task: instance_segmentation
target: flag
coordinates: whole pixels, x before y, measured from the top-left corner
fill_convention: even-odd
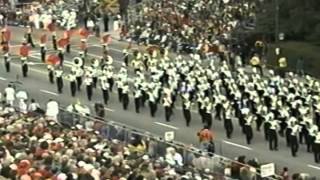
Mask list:
[[[57,55],[53,54],[49,55],[48,55],[46,59],[46,64],[51,65],[59,65],[60,63],[60,59]]]
[[[79,35],[83,37],[81,38],[86,38],[84,39],[88,38],[89,34],[90,34],[88,30],[86,28],[83,28],[79,29]]]
[[[64,48],[69,42],[69,40],[65,38],[60,38],[62,39],[59,39],[57,43],[60,48]]]
[[[48,35],[45,34],[41,35],[40,40],[40,44],[46,44],[47,40],[47,36]]]
[[[51,32],[54,32],[55,30],[55,25],[52,21],[49,25],[48,23],[47,29]]]
[[[23,57],[28,57],[29,53],[29,47],[25,44],[21,46],[20,49],[20,55]]]
[[[3,30],[2,28],[2,37],[3,41],[8,42],[10,41],[11,37],[11,32],[8,28],[4,28]]]

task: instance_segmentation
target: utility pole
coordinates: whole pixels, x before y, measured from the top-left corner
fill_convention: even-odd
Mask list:
[[[280,9],[279,4],[279,0],[274,0],[275,4],[275,12],[276,10],[275,15],[275,36],[274,39],[275,37],[275,42],[278,46],[279,38],[279,11]]]

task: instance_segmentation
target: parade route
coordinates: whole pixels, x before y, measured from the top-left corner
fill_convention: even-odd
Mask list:
[[[245,137],[241,131],[237,120],[234,120],[234,130],[232,139],[227,139],[222,121],[214,120],[212,129],[215,135],[216,153],[231,158],[245,154],[247,160],[257,157],[260,163],[268,163],[272,162],[276,163],[278,170],[287,165],[290,172],[305,172],[320,178],[320,166],[314,163],[313,154],[307,153],[305,145],[300,145],[298,153],[298,157],[292,158],[289,147],[286,147],[285,139],[279,136],[279,151],[269,151],[268,144],[265,140],[262,132],[257,132],[254,128],[254,137],[251,145],[246,145]],[[107,120],[119,122],[158,135],[163,136],[166,131],[175,131],[175,140],[190,144],[199,145],[196,133],[203,127],[197,111],[193,111],[190,127],[187,127],[182,114],[181,105],[178,101],[171,122],[165,122],[164,109],[160,104],[155,118],[151,118],[148,106],[142,108],[139,114],[135,113],[133,99],[130,97],[129,109],[126,111],[122,109],[122,104],[118,102],[115,87],[109,99],[109,104],[105,107]],[[102,97],[102,93],[99,87],[93,91],[93,99],[89,103],[84,87],[81,92],[77,92],[76,97],[71,97],[69,84],[68,80],[64,80],[63,94],[58,94],[56,84],[49,84],[47,69],[46,65],[41,65],[39,48],[34,48],[30,59],[34,64],[29,65],[29,74],[27,78],[22,78],[20,60],[18,57],[13,59],[11,63],[11,72],[6,74],[3,61],[0,64],[0,86],[2,90],[6,87],[9,82],[15,81],[19,74],[18,81],[22,82],[21,88],[26,90],[29,94],[29,99],[33,98],[40,102],[43,107],[50,98],[57,100],[62,105],[67,105],[78,100],[82,103],[92,107],[95,102],[101,102]],[[115,73],[122,64],[122,48],[127,47],[127,43],[115,40],[113,40],[110,49],[110,55],[114,58]],[[101,49],[100,42],[97,38],[93,37],[89,39],[88,56],[97,58],[101,56]],[[72,58],[78,55],[79,51],[75,45],[70,54],[65,54],[65,68],[64,70],[67,74],[72,64]],[[20,43],[24,32],[18,28],[12,28],[12,34],[15,34],[11,42],[16,46]],[[80,44],[80,39],[73,39],[71,43]],[[47,44],[51,44],[50,40]]]

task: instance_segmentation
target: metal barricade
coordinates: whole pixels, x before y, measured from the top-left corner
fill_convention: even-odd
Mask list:
[[[216,154],[212,154],[189,145],[175,141],[169,142],[165,141],[163,137],[157,136],[145,131],[116,122],[98,119],[98,118],[91,116],[86,116],[73,112],[68,112],[64,109],[60,109],[59,117],[59,121],[65,128],[72,128],[80,124],[85,130],[97,132],[104,138],[110,141],[115,141],[129,147],[129,151],[142,155],[147,154],[154,159],[166,159],[167,151],[169,147],[174,148],[174,150],[182,156],[183,160],[183,166],[177,165],[177,170],[189,167],[191,167],[199,172],[207,174],[217,179],[238,179],[240,178],[238,174],[233,172],[240,171],[247,171],[248,176],[252,179],[261,179],[259,173],[259,169],[257,169],[222,156]],[[276,179],[274,178],[266,178],[269,179]]]

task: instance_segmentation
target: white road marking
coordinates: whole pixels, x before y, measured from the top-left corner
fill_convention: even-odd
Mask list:
[[[180,129],[179,128],[169,125],[163,123],[157,122],[153,122],[156,124],[170,128],[176,130]]]
[[[114,110],[109,108],[103,108],[106,110],[112,112],[114,112]]]
[[[224,143],[238,147],[249,150],[252,150],[252,148],[242,145],[234,143],[227,141],[223,141]]]
[[[320,167],[308,164],[308,167],[320,170]]]
[[[51,94],[49,95],[60,96],[58,94],[53,92],[41,89],[40,91],[44,93]]]
[[[0,76],[0,80],[5,81],[8,79],[1,77]]]

